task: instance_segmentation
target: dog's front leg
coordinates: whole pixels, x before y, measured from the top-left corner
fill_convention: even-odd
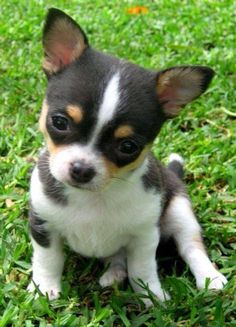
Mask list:
[[[54,299],[58,298],[61,290],[61,277],[64,263],[64,259],[62,247],[62,243],[59,235],[50,233],[50,242],[47,247],[40,245],[32,236],[33,253],[32,266],[33,272],[32,277],[32,281],[29,285],[27,290],[34,291],[36,285],[43,294],[48,294],[49,299]]]
[[[144,231],[139,235],[134,236],[127,248],[127,255],[128,275],[130,282],[132,286],[135,291],[147,295],[146,290],[140,286],[138,280],[142,280],[143,283],[156,295],[159,300],[163,301],[169,299],[169,297],[162,288],[159,279],[157,272],[156,251],[159,241],[160,236],[157,227],[153,226]],[[144,302],[148,307],[151,303],[148,299],[144,300]]]

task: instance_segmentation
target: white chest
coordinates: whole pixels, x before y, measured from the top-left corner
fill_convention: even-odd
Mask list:
[[[71,247],[77,252],[83,255],[91,257],[104,257],[109,256],[118,251],[121,247],[126,246],[130,239],[136,235],[141,233],[145,226],[156,225],[160,214],[160,195],[146,192],[140,184],[123,186],[121,191],[118,186],[114,189],[110,189],[105,193],[101,193],[76,190],[68,193],[68,204],[64,205],[56,204],[46,197],[43,192],[41,183],[38,178],[37,173],[34,173],[31,186],[31,197],[33,206],[42,219],[47,221],[52,231],[56,230],[63,236]]]

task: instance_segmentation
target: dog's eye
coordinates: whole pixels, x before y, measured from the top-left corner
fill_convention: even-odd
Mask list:
[[[63,131],[67,130],[68,125],[68,121],[65,117],[57,115],[58,116],[53,116],[52,119],[53,126],[57,129],[61,131]]]
[[[135,142],[136,141],[130,140],[123,140],[119,145],[118,150],[123,153],[126,154],[133,154],[138,151],[139,147],[138,146]]]

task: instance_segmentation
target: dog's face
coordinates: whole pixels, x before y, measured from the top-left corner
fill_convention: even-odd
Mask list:
[[[197,66],[180,66],[157,72],[149,71],[127,62],[115,58],[96,51],[89,46],[87,38],[81,28],[67,15],[56,9],[51,9],[47,17],[44,29],[43,40],[45,55],[43,67],[48,77],[48,88],[44,102],[40,120],[40,127],[45,136],[50,156],[50,169],[53,176],[61,182],[77,187],[92,190],[100,189],[114,178],[118,178],[133,171],[141,165],[164,121],[169,117],[176,116],[181,108],[205,91],[213,75],[213,71],[209,68]]]

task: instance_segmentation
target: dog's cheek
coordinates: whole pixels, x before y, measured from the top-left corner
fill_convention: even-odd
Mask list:
[[[104,169],[105,167],[105,174],[108,179],[113,177],[117,176],[117,174],[119,170],[119,169],[113,162],[109,160],[105,157],[102,158]]]
[[[47,115],[48,115],[49,107],[46,99],[44,99],[40,116],[39,122],[39,126],[40,130],[43,134],[44,135],[46,144],[47,144],[47,148],[51,154],[57,153],[60,149],[60,147],[56,146],[50,137],[46,127]]]

